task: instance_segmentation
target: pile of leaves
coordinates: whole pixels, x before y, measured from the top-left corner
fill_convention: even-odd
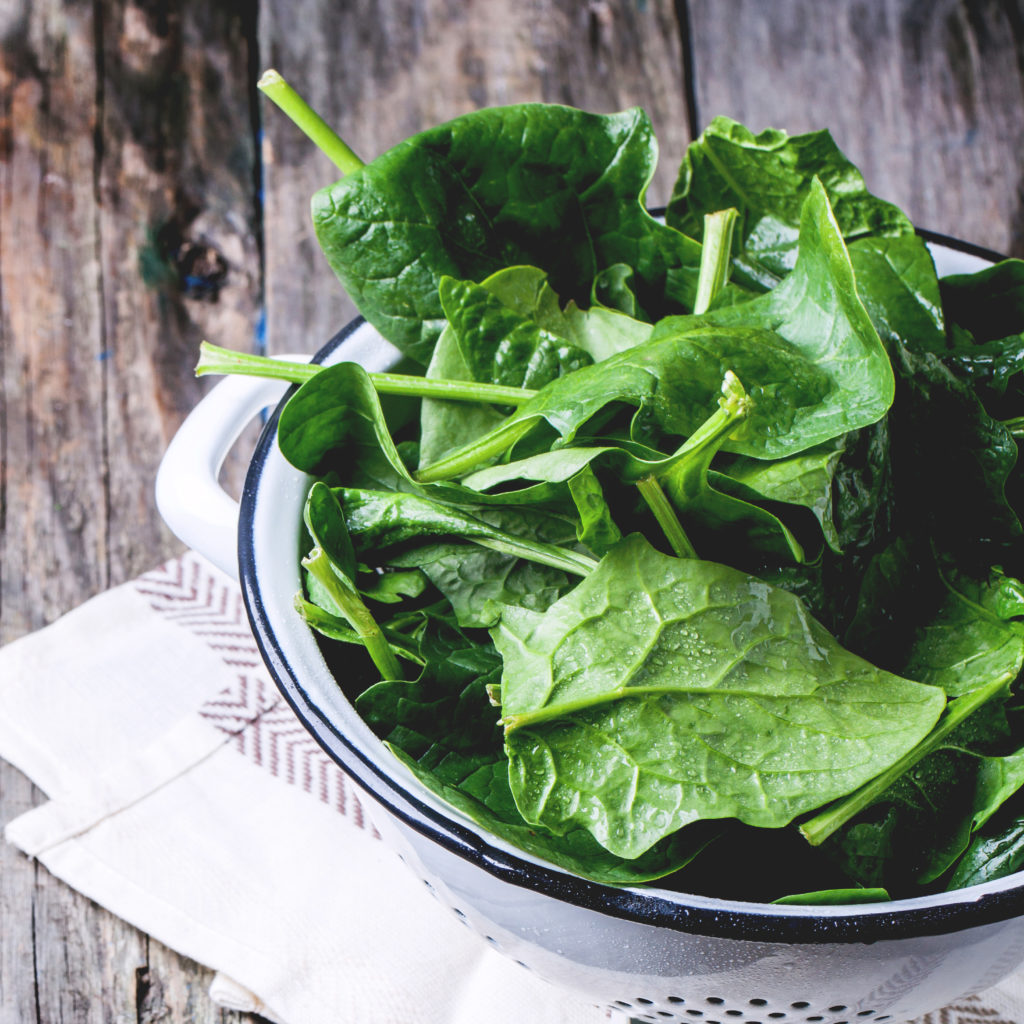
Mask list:
[[[663,222],[644,209],[657,146],[641,110],[603,117],[559,106],[526,105],[478,111],[414,136],[313,197],[313,218],[324,253],[365,317],[408,358],[407,373],[369,374],[357,365],[291,366],[206,348],[199,371],[269,373],[303,382],[281,413],[277,437],[284,456],[315,479],[306,504],[298,611],[319,634],[356,709],[423,784],[496,835],[567,870],[613,885],[647,882],[728,898],[833,903],[887,899],[970,885],[1015,871],[1024,861],[1024,726],[1018,689],[1024,652],[1023,476],[1016,457],[1024,410],[1024,263],[1014,260],[939,281],[929,250],[901,210],[873,196],[826,131],[792,137],[717,118],[687,151]]]

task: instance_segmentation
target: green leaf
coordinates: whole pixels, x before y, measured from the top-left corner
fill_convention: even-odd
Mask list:
[[[864,238],[851,243],[848,250],[854,270],[858,293],[880,337],[890,346],[897,341],[916,351],[928,351],[940,354],[948,347],[939,284],[932,257],[924,241],[916,235],[903,235],[898,237]]]
[[[1019,870],[1024,863],[1024,815],[1014,819],[994,835],[977,837],[950,877],[946,890],[959,889],[1004,877]]]
[[[509,416],[499,428],[418,474],[423,482],[463,475],[509,450],[534,427],[545,421],[565,443],[571,442],[584,424],[614,402],[641,408],[665,435],[687,438],[717,409],[724,374],[732,370],[753,400],[748,428],[727,441],[727,449],[767,457],[789,453],[820,442],[814,411],[830,393],[829,377],[781,338],[762,328],[699,326],[686,331],[659,336],[553,382]]]
[[[1024,260],[1008,259],[971,274],[946,276],[940,283],[942,298],[948,320],[969,332],[977,343],[982,344],[1021,333],[1024,329]]]
[[[461,353],[473,379],[509,386],[537,389],[555,379],[592,362],[590,356],[536,321],[520,314],[507,306],[485,286],[443,276],[440,285],[440,298],[444,312],[458,341]]]
[[[441,399],[424,398],[421,404],[419,467],[429,465],[456,449],[486,434],[504,421],[508,411],[489,404],[460,402]],[[463,355],[454,331],[448,324],[440,335],[425,374],[429,379],[474,380],[474,376]]]
[[[601,483],[588,465],[569,478],[568,487],[579,517],[577,536],[579,542],[598,555],[603,555],[609,548],[620,540],[622,535],[611,514]]]
[[[942,691],[883,673],[841,648],[792,596],[722,565],[661,555],[635,535],[611,550],[594,572],[542,616],[507,608],[492,635],[503,658],[502,709],[514,796],[523,816],[556,832],[582,825],[617,856],[636,856],[672,831],[701,818],[735,817],[761,827],[778,827],[880,772],[925,735],[944,706]]]
[[[759,445],[737,446],[731,449],[755,457],[779,458],[877,422],[892,405],[895,389],[893,370],[884,347],[858,295],[852,265],[822,184],[812,181],[801,209],[798,255],[794,269],[773,291],[744,303],[714,309],[699,317],[668,318],[657,325],[652,340],[667,332],[689,329],[696,324],[769,329],[787,341],[829,381],[828,391],[815,402],[797,406],[792,420],[776,428],[779,435],[767,438]],[[754,375],[745,376],[741,365],[730,365],[753,396],[753,385],[768,383]]]
[[[618,263],[633,267],[640,305],[653,315],[691,307],[699,261],[699,245],[648,215],[640,201],[655,167],[656,147],[648,118],[636,109],[613,115],[596,115],[561,106],[528,104],[473,112],[412,137],[313,197],[313,222],[325,256],[364,316],[391,342],[426,365],[444,322],[437,289],[443,276],[479,281],[504,267],[525,263],[544,269],[557,295],[586,306],[596,274]]]
[[[703,215],[734,206],[741,214],[734,241],[737,274],[763,288],[770,288],[794,266],[802,204],[816,181],[820,181],[831,200],[842,236],[848,240],[869,235],[912,235],[913,225],[898,208],[869,194],[859,171],[841,153],[827,130],[794,136],[770,128],[756,135],[740,124],[725,117],[716,117],[697,140],[689,145],[667,211],[667,222],[692,237],[701,238]]]
[[[339,494],[349,532],[363,550],[371,547],[385,549],[422,537],[453,537],[464,538],[502,553],[531,560],[578,575],[586,575],[596,564],[593,559],[585,555],[534,539],[510,533],[465,510],[410,493],[341,489]]]
[[[278,443],[283,455],[294,466],[304,472],[321,475],[333,466],[331,460],[341,455],[348,464],[374,464],[375,472],[396,486],[407,486],[411,479],[389,431],[377,393],[366,371],[356,363],[340,363],[325,368],[299,388],[286,404],[278,421]]]
[[[720,472],[710,471],[709,482],[720,491],[752,502],[760,499],[802,506],[811,511],[820,524],[825,540],[833,551],[841,553],[839,534],[833,521],[833,486],[837,465],[845,450],[845,435],[785,459],[768,461],[745,458],[736,459]]]
[[[714,838],[709,829],[671,837],[637,860],[617,858],[597,844],[585,829],[575,829],[560,837],[525,822],[516,807],[509,786],[507,762],[502,751],[498,712],[487,700],[487,688],[496,678],[501,663],[490,649],[491,665],[481,656],[487,649],[452,651],[442,663],[435,653],[429,664],[438,668],[416,683],[382,683],[368,689],[356,702],[358,711],[407,767],[433,792],[497,836],[531,854],[593,880],[615,885],[635,884],[660,878],[684,866]]]

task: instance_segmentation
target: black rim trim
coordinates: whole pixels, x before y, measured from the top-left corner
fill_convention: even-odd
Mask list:
[[[655,895],[604,885],[523,859],[492,847],[474,831],[448,819],[393,780],[333,726],[307,696],[272,631],[256,580],[252,524],[259,481],[267,456],[273,448],[281,408],[295,390],[291,388],[265,423],[249,467],[240,503],[238,558],[244,603],[260,652],[284,698],[324,750],[350,777],[405,825],[502,881],[617,918],[668,929],[718,938],[808,944],[841,943],[872,943],[880,940],[946,934],[1024,915],[1024,880],[1011,888],[970,898],[968,889],[950,905],[901,909],[902,900],[845,913],[841,916],[803,916],[793,913],[773,913],[723,901],[717,907],[691,906]],[[1005,258],[986,249],[929,231],[918,231],[925,240],[996,262]],[[361,317],[348,324],[312,358],[321,363],[365,322]]]

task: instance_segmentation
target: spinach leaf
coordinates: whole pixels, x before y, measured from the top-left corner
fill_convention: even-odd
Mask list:
[[[824,890],[790,895],[773,900],[773,904],[818,906],[827,905],[845,905],[884,902],[891,900],[889,894],[884,888],[870,888],[858,887]]]
[[[825,438],[815,436],[814,413],[830,390],[827,375],[771,331],[756,328],[699,326],[682,333],[662,335],[552,382],[508,417],[500,427],[416,475],[423,482],[464,475],[508,451],[542,421],[554,429],[564,443],[571,442],[586,422],[616,402],[642,408],[662,432],[678,437],[690,436],[717,408],[723,378],[729,370],[737,376],[753,399],[748,429],[728,441],[728,449],[764,457],[799,450]]]
[[[817,179],[828,193],[842,236],[850,240],[868,235],[912,235],[913,225],[898,208],[869,194],[859,170],[843,156],[827,130],[794,136],[770,128],[756,135],[740,124],[726,117],[716,117],[697,140],[689,145],[667,210],[666,221],[692,237],[700,238],[704,214],[734,206],[741,216],[734,238],[735,276],[762,289],[772,287],[794,266],[802,204]]]
[[[602,555],[623,537],[614,519],[607,502],[600,481],[588,465],[569,478],[568,487],[578,515],[577,540],[595,554]]]
[[[307,473],[322,474],[335,466],[331,458],[341,458],[342,462],[396,488],[408,487],[412,480],[391,436],[377,392],[365,370],[355,363],[339,363],[325,368],[299,388],[285,404],[278,421],[278,443],[283,455],[295,467]]]
[[[832,841],[833,850],[853,877],[865,885],[884,884],[895,891],[930,883],[946,872],[967,847],[971,836],[1024,781],[1018,751],[1006,752],[1008,729],[1003,704],[1024,663],[1024,624],[1013,620],[1022,613],[1018,583],[994,571],[985,582],[942,574],[925,546],[899,542],[874,561],[865,582],[859,627],[881,662],[903,674],[944,689],[952,701],[940,725],[922,745],[925,754],[867,800],[856,794],[845,802],[849,812],[859,803],[859,818],[843,812],[852,823]],[[820,822],[841,813],[833,808],[800,827],[816,834]],[[962,706],[973,709],[953,722]]]
[[[339,495],[348,531],[363,550],[372,547],[383,550],[422,537],[459,537],[515,558],[523,558],[577,575],[586,575],[597,563],[588,556],[532,538],[508,532],[465,510],[410,493],[341,489]]]
[[[841,553],[839,534],[833,520],[833,486],[837,465],[845,451],[845,435],[788,458],[768,461],[745,458],[736,459],[721,471],[709,471],[709,482],[719,490],[748,501],[762,499],[807,507],[820,524],[825,540],[833,551]]]
[[[895,389],[893,371],[887,353],[858,296],[853,268],[823,186],[815,180],[810,185],[800,213],[799,246],[794,270],[770,292],[744,303],[717,308],[699,317],[668,318],[657,325],[652,340],[665,333],[688,329],[698,323],[726,328],[757,327],[778,333],[828,378],[830,388],[817,402],[797,406],[793,419],[781,425],[782,436],[768,436],[761,445],[734,446],[731,450],[757,457],[783,457],[879,420],[892,405]],[[766,383],[755,376],[745,377],[741,365],[730,366],[753,395],[752,385]]]
[[[582,825],[617,856],[636,856],[676,829],[702,818],[736,817],[750,824],[776,828],[878,773],[926,734],[944,706],[942,691],[881,672],[841,648],[791,595],[722,565],[661,555],[636,535],[613,548],[594,572],[542,616],[507,607],[492,637],[503,658],[502,712],[513,793],[524,818],[558,832]]]
[[[959,889],[1004,877],[1020,869],[1024,862],[1024,815],[1015,818],[995,834],[977,837],[952,874],[947,885],[947,890]]]
[[[590,355],[535,321],[522,316],[507,306],[487,288],[472,282],[443,277],[440,284],[441,303],[473,379],[509,386],[537,389],[555,379],[592,362]]]
[[[890,346],[896,341],[915,351],[929,351],[941,355],[948,345],[939,283],[931,254],[921,237],[910,235],[865,238],[852,242],[848,247],[859,295],[880,337]]]
[[[637,109],[614,115],[596,115],[556,105],[526,104],[473,112],[414,136],[314,196],[311,210],[317,235],[328,261],[365,317],[401,350],[426,365],[444,322],[437,290],[443,275],[478,281],[505,267],[524,263],[545,269],[558,296],[586,306],[596,274],[618,263],[631,266],[640,305],[653,316],[691,307],[701,251],[697,243],[648,215],[640,200],[655,167],[656,147],[648,118]]]
[[[452,451],[486,434],[504,421],[507,411],[490,404],[458,402],[444,399],[423,398],[420,411],[420,431],[419,464],[421,468],[439,460]],[[476,379],[465,359],[454,331],[448,324],[441,333],[425,373],[426,378],[470,381]]]
[[[971,334],[976,343],[982,344],[1024,332],[1024,260],[1009,259],[972,274],[953,275],[943,278],[940,285],[943,304],[948,320]]]
[[[449,602],[459,625],[466,628],[487,628],[496,624],[505,605],[512,605],[542,612],[571,588],[577,577],[548,565],[460,542],[453,541],[429,543],[387,556],[395,565],[416,564]],[[569,525],[560,536],[565,540],[571,540],[575,533]]]
[[[497,711],[488,700],[488,688],[496,684],[502,664],[492,647],[470,646],[464,634],[459,642],[454,635],[448,638],[448,651],[435,639],[423,654],[427,669],[418,682],[382,682],[366,690],[356,701],[357,710],[402,761],[430,789],[473,820],[527,852],[589,878],[609,884],[634,884],[659,878],[687,864],[715,835],[709,830],[670,837],[635,861],[618,858],[601,847],[583,828],[559,836],[529,824],[521,817],[512,798]]]
[[[541,509],[504,507],[474,508],[470,513],[425,500],[405,501],[401,495],[348,490],[341,493],[352,536],[363,558],[374,558],[392,567],[418,567],[450,602],[460,627],[487,627],[496,624],[502,605],[511,604],[542,611],[570,588],[573,581],[596,563],[573,549],[578,533],[574,520]]]

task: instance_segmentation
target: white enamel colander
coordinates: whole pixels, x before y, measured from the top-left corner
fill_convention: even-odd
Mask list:
[[[277,413],[269,417],[251,463],[240,507],[216,483],[220,464],[242,429],[257,413],[281,400],[283,384],[231,377],[213,389],[186,421],[168,449],[157,480],[157,503],[168,525],[186,543],[241,579],[248,614],[267,667],[298,716],[331,757],[374,798],[381,810],[373,816],[381,833],[436,897],[486,941],[530,971],[583,994],[588,1000],[644,1021],[716,1024],[848,1024],[907,1020],[995,984],[1024,961],[1024,874],[967,889],[884,904],[818,907],[755,904],[693,896],[654,887],[616,888],[580,879],[503,843],[431,794],[394,758],[355,713],[328,669],[314,636],[292,610],[292,596],[299,588],[299,525],[309,479],[287,464],[275,445]],[[358,361],[370,370],[385,370],[398,355],[367,323],[357,319],[316,355],[319,362]],[[975,271],[990,261],[989,255],[948,239],[929,238],[940,274]],[[772,868],[752,860],[751,872]]]

